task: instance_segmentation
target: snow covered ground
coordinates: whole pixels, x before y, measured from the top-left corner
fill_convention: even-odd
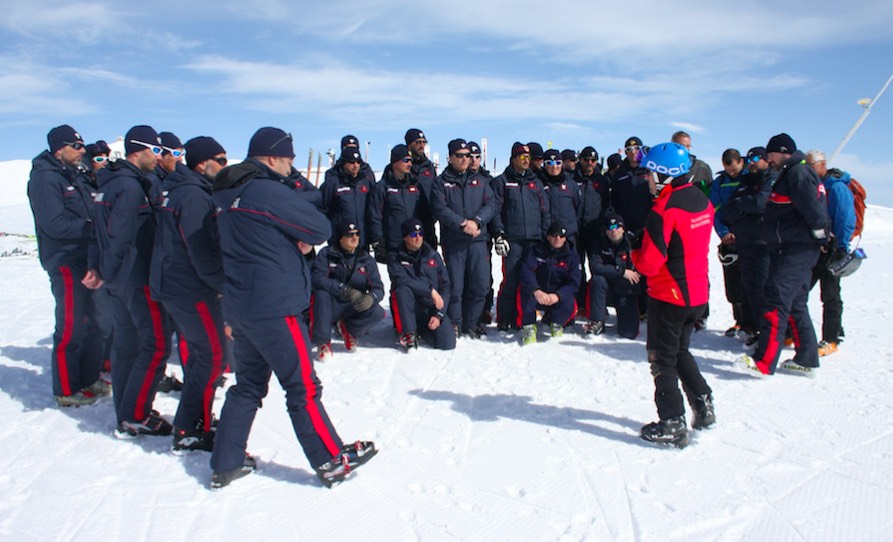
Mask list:
[[[893,502],[893,340],[885,324],[893,315],[891,281],[893,210],[870,206],[864,246],[869,256],[859,272],[844,283],[846,341],[841,351],[825,359],[817,380],[781,373],[763,381],[739,374],[731,363],[743,350],[742,341],[721,335],[732,322],[718,262],[711,258],[712,296],[709,329],[693,336],[694,352],[714,392],[718,421],[714,429],[694,433],[689,448],[658,448],[637,438],[641,425],[656,418],[643,338],[627,342],[612,333],[590,340],[573,333],[524,348],[493,333],[485,342],[460,340],[456,351],[401,354],[392,345],[388,319],[375,328],[355,354],[336,344],[334,360],[317,366],[328,411],[344,440],[373,439],[382,452],[347,482],[330,490],[320,488],[291,430],[282,392],[274,382],[254,425],[249,450],[260,459],[257,472],[216,493],[207,489],[210,473],[207,453],[171,456],[167,437],[120,441],[112,436],[114,417],[110,399],[81,409],[56,409],[51,392],[50,362],[53,304],[46,276],[34,255],[0,257],[0,466],[0,540],[465,540],[890,540]],[[33,234],[25,190],[28,163],[0,163],[6,196],[0,206],[0,232]],[[35,249],[31,238],[0,236],[0,252]],[[170,419],[176,408],[176,396],[159,394],[155,407]],[[816,291],[810,307],[818,327],[821,314]]]

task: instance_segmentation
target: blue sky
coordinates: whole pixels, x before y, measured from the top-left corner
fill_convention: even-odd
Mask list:
[[[73,125],[89,140],[114,140],[134,124],[148,124],[187,139],[201,134],[216,137],[234,158],[243,158],[251,134],[260,126],[278,126],[294,134],[298,167],[305,167],[308,147],[320,151],[338,147],[341,136],[349,133],[371,143],[369,160],[377,170],[385,165],[389,146],[400,143],[407,128],[423,128],[434,151],[444,156],[450,138],[489,139],[489,168],[504,169],[512,141],[535,141],[561,149],[594,145],[602,156],[616,151],[632,134],[653,145],[667,140],[678,128],[692,133],[694,152],[717,170],[722,150],[764,145],[770,136],[786,130],[803,150],[817,147],[830,153],[862,112],[856,100],[873,97],[893,72],[893,2],[837,2],[639,2],[627,5],[584,1],[447,3],[374,1],[286,2],[277,0],[126,3],[97,0],[89,2],[36,0],[5,5],[0,27],[0,123],[4,135],[0,160],[31,158],[45,148],[48,128],[64,123]],[[893,138],[893,90],[884,96],[834,165],[848,169],[869,188],[869,203],[893,205],[893,188],[887,187],[893,160],[888,150]]]

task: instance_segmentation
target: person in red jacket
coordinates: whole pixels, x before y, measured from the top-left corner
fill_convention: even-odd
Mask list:
[[[653,147],[644,158],[642,165],[658,177],[657,184],[663,187],[646,220],[641,247],[633,251],[632,256],[636,269],[648,279],[648,311],[647,344],[648,358],[655,385],[655,401],[660,420],[643,426],[640,437],[651,442],[671,444],[681,448],[688,444],[688,436],[683,399],[677,381],[681,380],[694,414],[693,429],[707,428],[715,422],[711,389],[703,377],[689,349],[689,342],[695,323],[705,312],[708,299],[708,257],[714,210],[709,200],[691,181],[689,152],[683,146],[675,143],[664,143]]]

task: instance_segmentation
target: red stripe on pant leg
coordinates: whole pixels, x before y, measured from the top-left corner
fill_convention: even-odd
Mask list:
[[[573,322],[577,315],[578,311],[578,306],[576,300],[573,301],[574,305],[573,310],[570,317],[563,325],[565,327],[571,323],[572,322]]]
[[[178,349],[178,353],[181,361],[181,366],[185,369],[188,362],[189,354],[188,343],[185,337],[182,332],[178,331],[178,343],[177,345]]]
[[[515,292],[516,316],[516,324],[518,328],[521,328],[523,324],[523,311],[521,297],[521,288],[519,283],[519,285]],[[534,324],[536,321],[536,311],[534,308]]]
[[[770,322],[771,328],[766,350],[763,354],[762,358],[756,361],[757,365],[761,368],[763,372],[768,374],[772,361],[776,359],[780,348],[778,339],[779,333],[779,325],[778,308],[764,314],[764,317]]]
[[[295,316],[290,316],[285,319],[292,336],[299,360],[301,377],[306,391],[305,398],[306,408],[314,429],[329,452],[333,457],[340,452],[340,448],[335,444],[335,439],[331,434],[328,427],[324,421],[315,399],[319,395],[312,377],[312,366],[299,324]]]
[[[150,314],[153,328],[153,334],[155,341],[155,346],[151,360],[138,394],[135,404],[134,421],[142,421],[145,416],[146,404],[149,399],[149,393],[154,379],[154,375],[163,359],[166,339],[165,337],[161,310],[157,302],[152,300],[148,286],[143,287],[145,297]]]
[[[404,327],[401,319],[395,290],[391,290],[391,309],[393,322],[398,335],[402,337]]]
[[[788,323],[789,321],[789,328],[791,331],[791,336],[793,340],[795,348],[799,348],[801,344],[799,333],[795,320],[793,316],[789,316]]]
[[[218,377],[222,374],[223,367],[223,350],[220,343],[220,338],[218,334],[214,320],[205,302],[197,302],[196,308],[202,322],[206,335],[211,347],[212,355],[211,373],[203,389],[202,405],[203,407],[203,425],[206,432],[211,430],[211,410],[214,397],[214,384]]]
[[[58,372],[62,394],[66,396],[72,395],[73,391],[71,385],[67,355],[67,349],[70,343],[73,334],[74,316],[74,303],[73,280],[71,270],[68,266],[63,266],[59,268],[62,276],[64,289],[63,300],[63,331],[62,336],[56,350],[56,359]]]

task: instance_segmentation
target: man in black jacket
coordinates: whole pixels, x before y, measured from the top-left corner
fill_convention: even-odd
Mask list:
[[[176,161],[174,171],[164,179],[163,187],[166,195],[160,207],[150,274],[150,292],[173,318],[181,338],[187,343],[188,358],[183,360],[184,380],[179,406],[174,420],[173,453],[196,450],[211,451],[215,437],[211,424],[215,382],[223,372],[226,343],[221,301],[224,277],[216,218],[216,208],[211,196],[213,180],[227,163],[226,151],[214,138],[201,136],[185,142],[186,166]]]
[[[608,215],[605,220],[605,225],[602,236],[596,241],[590,261],[592,276],[588,301],[590,321],[583,325],[584,333],[598,335],[604,333],[608,305],[614,306],[617,314],[617,331],[620,336],[630,339],[635,339],[639,332],[638,298],[640,291],[639,283],[641,278],[632,262],[631,253],[632,249],[631,242],[625,231],[622,217],[618,215]]]
[[[317,350],[320,361],[328,360],[333,356],[331,344],[332,326],[336,323],[347,351],[354,352],[357,346],[357,339],[384,316],[384,309],[378,304],[384,297],[383,285],[375,262],[371,255],[359,247],[360,229],[357,224],[345,220],[335,226],[335,236],[339,241],[322,249],[314,260],[312,268],[312,284],[314,293],[311,302],[311,339]]]
[[[34,217],[40,263],[49,275],[52,292],[56,302],[52,357],[52,374],[53,390],[57,405],[64,407],[94,404],[100,395],[109,395],[109,386],[100,379],[100,367],[103,355],[96,326],[92,294],[81,281],[87,271],[88,246],[93,228],[92,197],[84,185],[78,168],[84,149],[83,139],[71,126],[64,125],[51,129],[47,136],[49,148],[34,159],[28,187],[28,195]]]
[[[766,146],[769,162],[780,174],[773,186],[763,218],[762,232],[767,244],[770,260],[759,331],[760,337],[758,346],[753,356],[744,355],[737,361],[750,375],[761,376],[775,374],[787,328],[792,324],[796,353],[794,358],[783,363],[782,369],[814,377],[819,365],[816,336],[807,306],[812,271],[822,250],[826,250],[829,240],[825,188],[815,171],[806,164],[805,154],[797,150],[795,142],[789,135],[782,133],[771,138]]]

